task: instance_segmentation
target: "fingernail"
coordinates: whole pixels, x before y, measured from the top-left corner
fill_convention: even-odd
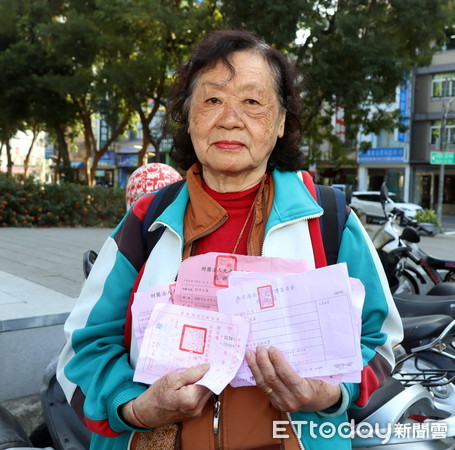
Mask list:
[[[205,363],[199,366],[201,370],[202,371],[208,371],[209,367],[210,369],[210,365],[209,363]]]
[[[253,351],[252,351],[248,349],[247,351],[246,349],[245,355],[247,359],[251,359],[253,356]]]

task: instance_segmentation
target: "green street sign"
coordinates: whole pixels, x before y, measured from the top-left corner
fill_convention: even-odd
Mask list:
[[[455,152],[431,152],[430,163],[433,164],[445,164],[443,165],[450,164],[455,165]]]

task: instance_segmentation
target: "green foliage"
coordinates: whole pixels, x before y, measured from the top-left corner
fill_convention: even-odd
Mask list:
[[[420,223],[428,223],[433,224],[439,227],[439,223],[437,217],[436,211],[432,209],[424,209],[416,212],[415,219],[416,220]]]
[[[71,184],[40,184],[29,178],[21,182],[0,172],[0,227],[72,226],[89,227],[112,227],[116,226],[125,213],[125,190],[96,187],[92,188],[86,186]]]
[[[360,130],[364,129],[366,134],[380,130],[390,130],[400,126],[401,116],[395,111],[378,111],[372,115],[378,104],[390,103],[395,100],[396,88],[413,68],[428,65],[434,52],[439,49],[434,44],[443,42],[445,30],[452,26],[454,10],[451,3],[446,0],[422,0],[417,3],[410,0],[292,0],[284,2],[273,0],[230,0],[219,5],[226,22],[233,27],[242,27],[256,32],[291,55],[302,77],[306,92],[303,101],[303,131],[309,141],[318,143],[327,131],[334,134],[330,123],[325,127],[321,127],[321,117],[332,118],[337,105],[343,107],[346,126],[346,153],[358,148],[357,137]],[[302,39],[295,40],[298,29]]]
[[[100,116],[110,126],[111,136],[119,135],[139,116],[145,134],[144,153],[151,142],[158,151],[162,137],[148,132],[157,110],[164,105],[173,70],[184,61],[206,30],[223,27],[240,28],[256,31],[268,41],[289,54],[294,61],[305,84],[303,132],[314,149],[311,158],[316,154],[324,140],[336,147],[333,159],[357,147],[356,137],[360,127],[367,133],[399,126],[402,119],[397,112],[381,111],[371,114],[371,106],[394,100],[396,87],[415,66],[428,64],[435,49],[434,42],[442,43],[448,26],[452,26],[454,10],[448,0],[419,0],[417,9],[411,0],[285,0],[232,0],[221,2],[210,0],[11,0],[0,2],[0,139],[6,143],[19,130],[39,125],[58,144],[57,164],[64,168],[70,180],[70,161],[68,143],[74,130],[82,130],[85,142],[82,157],[87,162],[92,159],[94,166],[108,147],[99,148],[91,120]],[[337,105],[344,108],[347,138],[343,143],[334,141],[331,119]],[[295,39],[298,32],[302,34],[299,42]]]

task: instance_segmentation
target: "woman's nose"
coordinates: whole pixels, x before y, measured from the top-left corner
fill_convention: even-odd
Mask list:
[[[224,104],[217,121],[217,126],[229,129],[234,128],[242,128],[244,125],[241,112],[239,106],[234,104]]]

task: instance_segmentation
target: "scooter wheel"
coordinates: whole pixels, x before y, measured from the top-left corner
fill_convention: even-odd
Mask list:
[[[399,283],[395,293],[399,294],[404,292],[414,294],[419,294],[420,292],[419,286],[413,275],[409,272],[403,271],[398,278]]]

